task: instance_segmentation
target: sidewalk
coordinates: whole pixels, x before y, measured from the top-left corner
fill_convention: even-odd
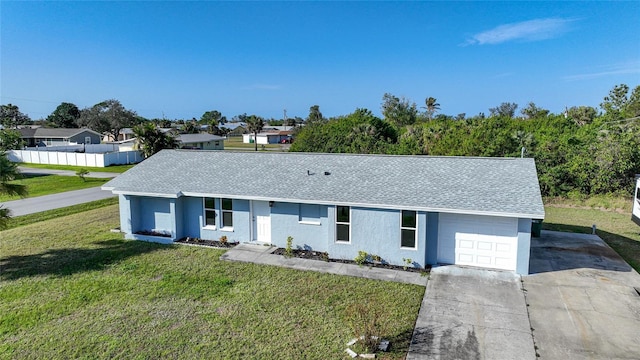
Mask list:
[[[277,249],[275,247],[262,245],[250,244],[245,244],[238,245],[221,256],[222,260],[245,262],[285,267],[300,270],[313,271],[338,275],[344,275],[379,280],[426,286],[428,279],[427,275],[414,272],[379,268],[332,262],[295,258],[287,258],[281,255],[274,255],[271,253]]]

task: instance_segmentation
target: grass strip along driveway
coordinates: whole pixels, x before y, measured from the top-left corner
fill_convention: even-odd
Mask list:
[[[223,250],[122,240],[122,235],[108,232],[119,223],[117,206],[112,205],[76,214],[48,220],[0,232],[0,358],[184,358],[337,359],[345,357],[345,343],[353,337],[347,309],[353,303],[369,303],[381,310],[379,321],[384,324],[386,337],[391,340],[393,351],[382,358],[399,359],[405,356],[425,287],[300,271],[261,265],[219,261]]]
[[[43,169],[64,170],[77,171],[80,169],[85,169],[90,172],[103,172],[122,173],[135,166],[135,164],[129,165],[114,165],[106,167],[95,167],[81,166],[63,165],[43,164],[23,163],[19,163],[19,167],[20,166],[39,169]]]

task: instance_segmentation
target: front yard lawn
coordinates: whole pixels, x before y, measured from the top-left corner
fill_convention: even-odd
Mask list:
[[[28,190],[28,197],[33,197],[57,193],[74,190],[78,190],[87,188],[100,186],[111,179],[95,178],[87,177],[83,180],[77,176],[43,175],[32,176],[27,174],[21,179],[10,182],[13,183],[26,185]],[[8,196],[3,193],[0,197],[0,202],[20,199],[20,197],[14,196]]]
[[[405,356],[424,291],[423,287],[287,269],[269,266],[219,261],[222,250],[175,245],[165,245],[123,240],[121,235],[108,231],[118,225],[117,205],[110,206],[45,221],[0,232],[0,358],[113,358],[304,359],[339,359],[345,357],[345,345],[353,336],[346,317],[347,306],[360,302],[372,303],[384,309],[383,316],[387,329],[384,335],[392,341],[392,352],[382,358],[399,359]]]

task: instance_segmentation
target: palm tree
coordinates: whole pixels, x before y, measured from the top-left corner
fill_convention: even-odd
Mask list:
[[[9,182],[15,180],[21,177],[17,164],[10,162],[5,152],[0,152],[0,194],[4,194],[23,197],[27,195],[27,189],[25,185],[15,184]],[[11,210],[0,205],[0,229],[6,228],[7,222],[11,217]]]
[[[136,148],[142,151],[145,158],[149,157],[163,149],[175,149],[179,146],[177,139],[169,133],[165,133],[155,126],[155,124],[147,121],[146,123],[133,127],[133,132],[136,138]]]
[[[440,105],[435,98],[431,97],[429,97],[425,99],[425,107],[423,107],[426,111],[428,119],[431,120],[433,115],[438,110],[440,110]]]
[[[253,114],[246,119],[246,130],[249,132],[254,134],[254,140],[255,150],[256,152],[258,148],[257,145],[257,135],[264,127],[264,122],[262,118]]]

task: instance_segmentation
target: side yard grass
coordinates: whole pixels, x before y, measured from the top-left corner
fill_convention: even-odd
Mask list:
[[[384,335],[392,341],[392,352],[382,358],[404,359],[425,288],[417,286],[300,271],[269,266],[219,261],[224,251],[186,246],[157,244],[123,240],[122,236],[108,231],[118,225],[117,206],[113,205],[53,219],[0,232],[0,358],[180,358],[339,359],[345,357],[345,344],[352,336],[346,311],[350,304],[362,302],[384,309],[380,319],[387,329]]]
[[[33,176],[26,174],[22,179],[11,181],[11,183],[26,185],[28,190],[28,194],[27,197],[33,197],[57,193],[74,190],[78,190],[87,188],[100,186],[111,179],[96,178],[86,177],[84,181],[80,177],[74,176],[46,175],[41,175]],[[0,202],[20,199],[20,197],[1,194],[0,197]]]
[[[640,227],[631,221],[631,210],[627,213],[623,213],[615,211],[606,211],[595,209],[576,208],[568,207],[545,206],[546,215],[543,225],[543,229],[550,230],[574,232],[587,233],[591,233],[593,224],[597,226],[597,234],[604,240],[630,264],[636,271],[640,272]]]
[[[19,166],[27,167],[32,168],[49,169],[58,170],[67,170],[76,171],[82,168],[86,169],[90,172],[103,172],[122,173],[135,166],[135,164],[127,165],[114,165],[106,167],[94,167],[80,166],[62,165],[42,164],[24,163],[20,163]]]

